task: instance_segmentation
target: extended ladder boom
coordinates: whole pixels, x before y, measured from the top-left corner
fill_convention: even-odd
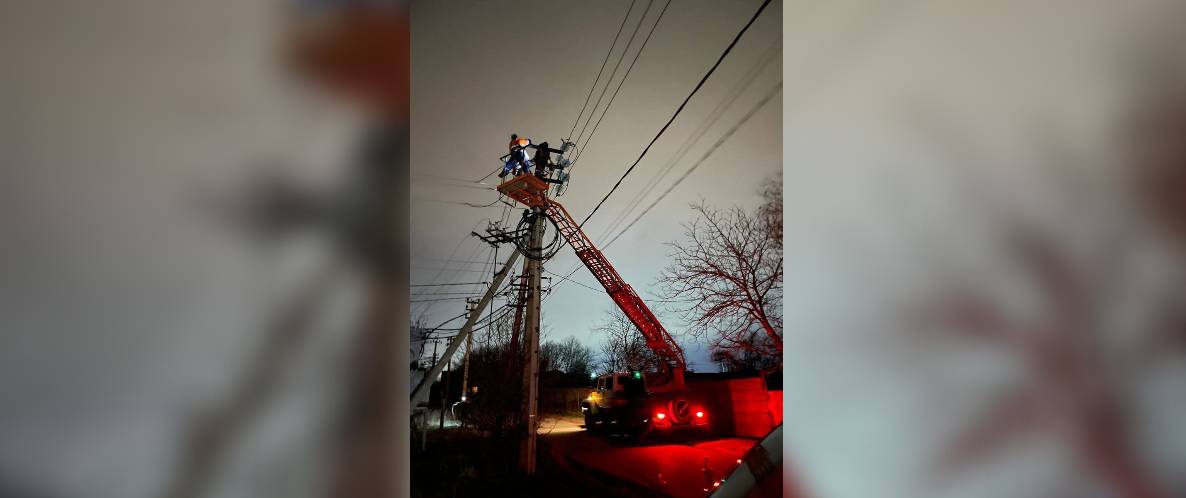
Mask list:
[[[499,192],[529,207],[540,209],[547,218],[554,222],[560,233],[573,248],[581,261],[601,284],[612,299],[644,336],[647,346],[663,360],[671,375],[669,388],[683,389],[683,375],[686,365],[683,352],[650,309],[617,272],[561,204],[547,197],[548,182],[528,174],[510,179],[498,187]]]
[[[617,305],[644,336],[648,347],[669,363],[669,367],[682,371],[685,367],[685,359],[681,349],[651,311],[637,294],[616,271],[601,251],[596,248],[591,241],[563,206],[554,200],[545,198],[542,206],[544,214],[555,223],[564,239],[573,247],[577,256],[599,282]]]

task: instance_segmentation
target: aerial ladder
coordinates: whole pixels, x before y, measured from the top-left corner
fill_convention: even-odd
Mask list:
[[[683,352],[647,305],[621,276],[601,251],[597,249],[563,205],[547,196],[549,185],[547,181],[534,175],[525,174],[506,181],[498,187],[499,192],[529,207],[541,210],[543,215],[555,224],[560,234],[574,250],[578,258],[603,287],[608,295],[643,336],[647,345],[665,364],[672,389],[684,389],[683,374],[686,364]],[[654,386],[656,390],[667,386]]]
[[[592,430],[593,424],[611,423],[639,435],[656,428],[690,427],[708,428],[703,400],[688,390],[684,380],[686,365],[684,353],[655,315],[630,285],[626,282],[563,206],[548,195],[551,184],[558,184],[557,191],[561,191],[567,179],[566,173],[561,171],[559,180],[548,178],[547,174],[523,174],[509,178],[498,186],[497,191],[549,219],[564,239],[574,250],[577,257],[598,281],[612,300],[642,335],[648,348],[655,352],[661,362],[661,371],[648,375],[644,389],[631,389],[631,381],[642,383],[640,372],[610,374],[611,380],[599,379],[598,387],[582,405],[586,420],[586,427]],[[566,166],[562,159],[560,167]]]

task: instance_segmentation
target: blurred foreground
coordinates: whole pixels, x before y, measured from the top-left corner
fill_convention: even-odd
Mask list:
[[[785,36],[786,285],[785,392],[788,459],[811,495],[821,497],[1186,497],[1186,236],[1186,3],[1171,1],[1095,2],[964,2],[908,1],[787,5]]]
[[[400,411],[407,340],[407,15],[399,5],[383,2],[279,2],[263,0],[173,5],[118,1],[101,3],[5,2],[0,18],[7,41],[0,50],[5,76],[0,84],[3,243],[0,348],[0,497],[405,496],[408,437]]]

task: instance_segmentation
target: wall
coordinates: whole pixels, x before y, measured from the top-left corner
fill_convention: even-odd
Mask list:
[[[762,378],[757,377],[749,378],[695,380],[688,382],[689,387],[701,396],[704,404],[708,407],[711,423],[715,432],[721,435],[745,437],[763,437],[782,421],[782,391],[768,391]]]

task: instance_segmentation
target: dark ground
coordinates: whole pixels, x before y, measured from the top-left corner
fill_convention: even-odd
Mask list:
[[[709,494],[702,490],[731,472],[736,460],[757,441],[741,438],[720,438],[705,440],[656,440],[633,445],[621,440],[589,434],[580,427],[581,418],[571,415],[549,416],[541,422],[539,432],[538,473],[530,478],[518,475],[516,467],[518,439],[512,436],[485,435],[469,429],[455,428],[427,431],[425,450],[421,451],[419,438],[414,434],[412,453],[412,496],[418,498],[496,496],[588,498],[669,496],[678,497],[701,497]]]
[[[510,438],[490,438],[469,429],[453,428],[427,432],[428,439],[422,452],[420,445],[412,448],[411,476],[412,496],[418,498],[515,496],[536,497],[570,496],[573,483],[551,472],[541,472],[531,477],[519,476],[515,469],[517,440]],[[414,445],[421,443],[414,437]]]
[[[600,498],[620,495],[602,490],[591,489],[547,457],[543,436],[548,430],[549,422],[545,421],[540,428],[538,471],[534,476],[527,477],[519,474],[517,468],[519,439],[513,434],[499,435],[458,427],[431,430],[417,434],[413,429],[411,455],[412,497],[417,498],[445,498],[509,496],[532,497]],[[422,435],[428,438],[421,442]]]

